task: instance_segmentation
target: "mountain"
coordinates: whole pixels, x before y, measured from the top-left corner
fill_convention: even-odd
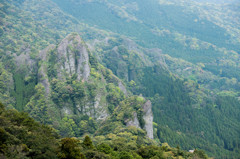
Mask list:
[[[222,154],[223,149],[218,149],[221,145],[230,145],[229,141],[236,142],[234,138],[230,139],[225,133],[233,133],[238,136],[238,124],[229,125],[228,129],[224,123],[232,123],[232,121],[239,122],[237,118],[238,113],[230,115],[227,112],[231,113],[239,111],[239,102],[229,90],[236,87],[224,84],[220,85],[224,78],[222,79],[209,72],[202,69],[201,65],[197,65],[181,60],[170,57],[164,54],[158,49],[145,49],[136,46],[133,42],[126,40],[114,41],[111,39],[106,45],[107,50],[101,52],[99,46],[104,45],[105,41],[97,43],[96,53],[101,61],[119,77],[128,82],[128,88],[135,94],[141,94],[151,100],[153,105],[153,110],[154,122],[156,122],[157,134],[160,141],[169,143],[175,145],[183,143],[184,149],[191,149],[193,141],[196,147],[199,147],[215,154]],[[218,148],[211,143],[214,143],[219,146]],[[234,152],[223,152],[231,154]],[[231,132],[227,132],[230,127]],[[150,59],[154,59],[151,63]],[[114,63],[109,62],[114,60]],[[201,81],[198,84],[197,80]]]
[[[0,78],[1,84],[0,99],[9,109],[14,108],[20,111],[28,112],[30,116],[39,122],[50,125],[63,137],[82,137],[88,134],[99,142],[106,141],[113,135],[125,140],[147,144],[157,144],[166,142],[170,145],[175,147],[179,145],[186,150],[198,148],[203,149],[211,156],[218,158],[238,158],[239,154],[240,133],[239,120],[240,107],[239,98],[239,23],[238,2],[231,4],[219,4],[189,1],[164,1],[146,0],[136,1],[120,1],[116,0],[106,1],[25,0],[11,1],[1,0],[0,51],[1,56],[0,69]],[[154,138],[154,142],[148,138]],[[140,137],[142,141],[136,140]]]

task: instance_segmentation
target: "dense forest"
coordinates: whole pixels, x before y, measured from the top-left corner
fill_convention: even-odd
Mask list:
[[[202,150],[196,150],[192,153],[181,150],[180,147],[172,148],[167,145],[160,146],[155,143],[145,143],[144,138],[144,132],[140,132],[143,134],[135,134],[137,131],[135,127],[130,127],[123,131],[116,134],[111,133],[105,136],[96,136],[92,139],[88,136],[79,139],[72,137],[60,138],[56,131],[50,127],[39,123],[25,113],[20,113],[15,110],[6,110],[2,104],[0,104],[0,133],[0,158],[19,159],[32,158],[37,159],[48,158],[55,159],[53,158],[66,159],[89,159],[93,158],[97,159],[139,159],[144,158],[148,159],[153,158],[177,158],[181,157],[186,158],[197,158],[208,159],[207,155]]]
[[[145,158],[209,158],[207,157],[230,159],[240,158],[240,74],[239,70],[240,36],[240,24],[239,1],[169,0],[132,0],[128,1],[124,0],[90,0],[0,0],[0,101],[4,104],[0,104],[0,158],[114,158],[118,159]]]

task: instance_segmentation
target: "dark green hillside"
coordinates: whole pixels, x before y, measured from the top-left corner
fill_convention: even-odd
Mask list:
[[[126,81],[131,92],[137,95],[141,94],[151,100],[153,105],[154,122],[157,124],[158,132],[158,137],[161,142],[167,142],[175,146],[182,145],[184,149],[191,149],[194,147],[198,147],[207,150],[211,156],[219,156],[222,158],[231,154],[236,156],[239,150],[238,143],[239,145],[238,135],[240,123],[236,114],[229,115],[227,112],[239,112],[240,104],[238,100],[230,91],[222,92],[220,94],[220,88],[225,89],[224,79],[222,79],[218,82],[213,83],[214,76],[204,77],[202,78],[209,78],[211,87],[217,87],[219,95],[213,94],[208,87],[205,82],[200,83],[201,78],[193,76],[189,79],[180,79],[166,69],[164,64],[162,65],[155,65],[147,60],[153,59],[156,61],[157,55],[153,55],[149,52],[145,52],[145,56],[141,54],[140,47],[137,52],[127,49],[124,45],[124,40],[109,39],[108,45],[101,46],[99,43],[98,47],[103,48],[104,52],[95,52],[106,66],[113,71],[114,74]],[[165,61],[170,66],[175,61]],[[236,84],[233,88],[237,93],[238,88]],[[182,67],[180,63],[176,63],[178,69]],[[229,133],[234,136],[235,140],[227,134]],[[224,107],[224,111],[219,107]],[[234,149],[230,148],[234,144]]]
[[[42,158],[58,158],[56,157],[58,142],[58,136],[54,130],[48,126],[42,125],[31,118],[25,113],[21,113],[16,110],[6,110],[2,104],[0,104],[0,157],[3,158]]]
[[[167,145],[160,146],[150,142],[143,135],[141,136],[138,134],[144,134],[144,132],[134,127],[122,129],[123,131],[115,134],[111,133],[105,136],[98,136],[92,137],[86,136],[80,139],[74,138],[64,138],[60,139],[55,130],[48,126],[42,125],[31,118],[25,113],[21,113],[16,110],[6,110],[2,104],[0,104],[0,157],[6,159],[18,158],[21,159],[44,159],[42,158],[51,159],[64,159],[68,158],[75,159],[107,158],[121,159],[125,158],[130,159],[139,158],[137,159],[148,158],[153,158],[151,157],[166,159],[170,157],[175,158],[183,157],[186,158],[191,158],[208,159],[207,155],[202,151],[197,150],[193,153],[189,153],[178,148],[172,148]]]
[[[194,64],[203,63],[205,66],[204,70],[207,70],[220,77],[235,78],[239,79],[238,75],[239,44],[239,21],[234,17],[238,17],[239,13],[231,7],[225,7],[224,5],[208,4],[199,4],[194,2],[176,1],[173,0],[169,2],[163,1],[148,1],[144,0],[135,2],[133,1],[128,2],[124,1],[90,1],[92,2],[84,1],[80,3],[77,1],[67,1],[61,0],[59,1],[53,1],[62,9],[76,18],[92,26],[107,30],[130,37],[142,46],[149,47],[156,47],[161,49],[163,53],[168,54],[173,57],[181,58]],[[223,17],[224,21],[221,21],[219,17]],[[234,6],[236,9],[237,5]]]
[[[238,146],[240,142],[239,138],[240,122],[237,114],[240,110],[240,103],[236,98],[227,96],[218,96],[214,99],[208,98],[204,99],[205,103],[198,107],[190,95],[190,91],[186,89],[182,80],[175,79],[156,67],[157,68],[147,68],[143,70],[144,74],[141,81],[140,79],[141,86],[133,92],[141,93],[145,96],[150,98],[153,103],[154,122],[158,124],[160,130],[158,130],[160,141],[169,143],[175,146],[182,145],[184,149],[190,149],[196,146],[202,149],[207,149],[214,157],[217,153],[222,158],[227,154],[233,154],[237,155],[239,148]],[[176,135],[174,140],[166,133],[162,133],[167,130]],[[215,144],[218,146],[213,146]]]

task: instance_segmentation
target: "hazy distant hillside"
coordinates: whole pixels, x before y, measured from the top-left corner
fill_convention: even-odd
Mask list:
[[[240,48],[239,33],[239,22],[232,15],[238,15],[225,7],[210,5],[199,5],[189,1],[177,1],[173,0],[169,1],[156,1],[152,0],[148,1],[144,0],[133,2],[135,1],[84,1],[80,3],[74,0],[70,1],[60,0],[62,1],[55,1],[64,11],[72,15],[81,21],[93,26],[128,36],[135,40],[139,44],[148,47],[156,47],[162,49],[164,53],[168,54],[171,56],[181,58],[194,63],[200,62],[209,63],[217,57],[224,57],[224,51],[217,48],[225,48],[226,51],[233,50],[238,52]],[[219,19],[220,16],[223,20]],[[224,12],[221,11],[222,8]]]

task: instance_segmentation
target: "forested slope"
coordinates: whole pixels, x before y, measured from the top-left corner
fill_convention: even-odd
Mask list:
[[[0,51],[1,56],[0,73],[0,99],[8,107],[27,112],[37,121],[53,126],[62,137],[81,137],[87,134],[101,136],[97,139],[104,141],[111,137],[111,133],[128,140],[133,137],[133,143],[139,142],[152,143],[146,139],[138,142],[137,137],[145,137],[147,132],[142,121],[143,104],[150,100],[152,104],[153,116],[153,134],[155,142],[162,143],[166,142],[175,147],[179,145],[186,150],[198,148],[203,149],[211,156],[218,158],[239,158],[240,130],[239,113],[240,109],[239,96],[239,26],[237,5],[231,4],[221,5],[179,1],[126,1],[74,1],[27,0],[9,1],[1,0]],[[127,128],[129,117],[133,118],[137,115],[139,124],[134,125],[143,129]],[[132,113],[124,112],[117,114],[120,106]],[[140,95],[145,98],[136,98]],[[131,144],[127,148],[132,149]],[[137,151],[135,144],[133,149]]]

